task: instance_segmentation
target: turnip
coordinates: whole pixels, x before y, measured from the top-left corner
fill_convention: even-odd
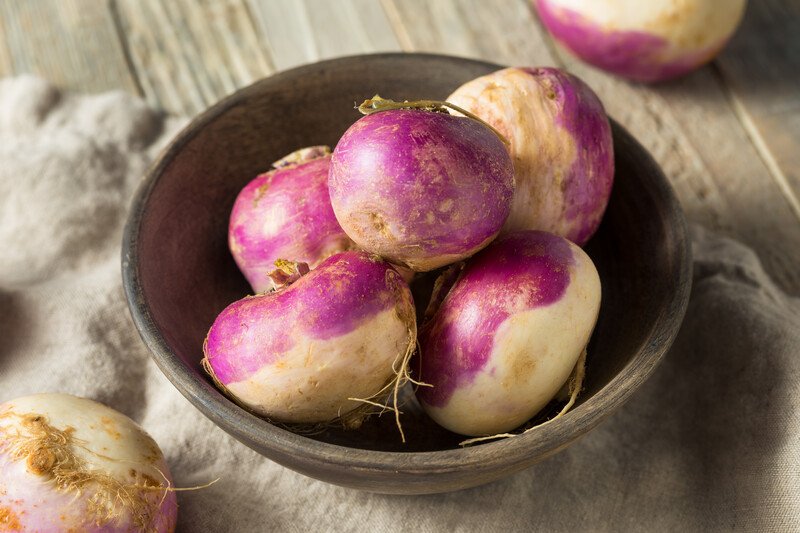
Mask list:
[[[680,76],[706,63],[715,57],[725,45],[741,21],[746,5],[745,0],[533,0],[542,22],[554,37],[584,61],[615,74],[638,81],[655,82]]]
[[[554,68],[506,68],[465,83],[448,97],[449,101],[475,114],[496,128],[509,140],[515,175],[515,188],[512,210],[502,232],[521,230],[543,230],[565,237],[582,246],[598,228],[609,198],[614,174],[613,144],[609,122],[601,103],[592,90],[578,78]]]
[[[286,279],[290,284],[275,291],[245,298],[230,305],[217,317],[208,334],[204,348],[206,368],[223,390],[244,407],[275,422],[298,424],[328,423],[338,419],[349,427],[358,427],[367,412],[363,407],[376,405],[393,395],[396,407],[397,392],[407,378],[407,365],[416,343],[415,307],[408,286],[393,267],[376,256],[360,251],[348,251],[329,257],[308,274],[297,271]]]
[[[330,203],[327,180],[331,155],[328,146],[316,146],[299,150],[273,164],[274,169],[256,177],[241,190],[233,206],[229,226],[229,246],[234,259],[256,293],[273,288],[268,274],[275,269],[275,260],[282,259],[307,263],[312,269],[330,255],[352,248],[353,244],[338,224]]]
[[[426,412],[439,424],[456,433],[475,436],[493,435],[515,429],[535,415],[548,404],[565,384],[585,350],[598,316],[601,293],[599,276],[591,260],[581,248],[565,239],[545,232],[521,231],[501,237],[468,261],[455,279],[444,282],[445,295],[422,329],[420,336],[419,380],[433,386],[417,388],[417,396]],[[434,295],[434,305],[440,300]]]
[[[0,404],[0,531],[160,532],[174,531],[178,506],[168,469],[159,447],[140,427],[127,417],[94,401],[63,394],[36,394]]]
[[[448,114],[445,103],[428,101],[397,103],[377,98],[364,103],[360,108],[367,115],[354,123],[340,139],[332,155],[329,182],[330,199],[337,219],[347,235],[363,249],[416,271],[429,271],[467,257],[484,247],[496,236],[509,214],[514,187],[512,163],[503,141],[490,127],[475,118]]]

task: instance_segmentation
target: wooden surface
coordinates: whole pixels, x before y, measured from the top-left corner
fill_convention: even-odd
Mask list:
[[[602,224],[586,248],[597,267],[603,286],[603,299],[598,322],[588,348],[590,367],[578,403],[567,415],[518,437],[461,449],[458,444],[463,438],[437,426],[414,401],[403,405],[401,419],[406,434],[416,436],[403,445],[392,416],[371,417],[355,432],[334,425],[311,432],[289,432],[249,413],[223,396],[200,366],[205,335],[215,316],[226,306],[251,291],[231,257],[226,244],[229,213],[236,194],[265,164],[301,145],[334,143],[358,116],[351,103],[370,90],[412,99],[424,94],[439,100],[447,96],[455,86],[496,69],[497,65],[446,56],[387,54],[333,60],[278,74],[235,94],[190,124],[150,172],[133,203],[123,242],[123,282],[135,323],[164,373],[194,405],[221,427],[267,457],[313,477],[335,483],[378,492],[411,494],[449,491],[489,482],[531,465],[569,444],[609,415],[647,379],[679,330],[689,297],[691,270],[687,229],[675,197],[655,162],[631,136],[613,122],[616,180]],[[263,124],[272,124],[282,135],[265,134]],[[325,114],[306,102],[327,102]],[[530,422],[540,422],[553,412],[546,409]]]
[[[714,63],[681,80],[656,86],[643,86],[619,80],[578,62],[549,38],[524,0],[0,0],[0,75],[34,72],[70,89],[92,91],[116,88],[136,93],[170,112],[194,115],[233,90],[279,70],[335,56],[384,51],[428,51],[484,59],[507,64],[564,66],[584,78],[600,95],[608,110],[651,151],[670,179],[690,219],[740,239],[756,249],[770,274],[789,292],[800,295],[800,0],[759,0],[750,2],[744,23],[728,47]]]

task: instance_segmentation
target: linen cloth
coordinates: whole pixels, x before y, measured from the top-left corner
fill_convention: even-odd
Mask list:
[[[681,334],[657,371],[623,408],[573,446],[530,469],[490,485],[450,494],[411,497],[376,495],[333,486],[304,477],[267,460],[218,429],[177,392],[153,364],[130,319],[121,286],[120,263],[121,231],[132,194],[148,163],[185,121],[163,116],[132,96],[117,92],[91,96],[66,94],[40,79],[23,77],[0,80],[0,402],[36,392],[66,392],[96,399],[130,416],[144,427],[162,447],[177,486],[198,486],[218,477],[220,481],[207,489],[179,493],[179,531],[370,531],[728,531],[799,531],[800,525],[800,299],[787,296],[770,281],[753,252],[739,243],[693,228],[694,290]]]

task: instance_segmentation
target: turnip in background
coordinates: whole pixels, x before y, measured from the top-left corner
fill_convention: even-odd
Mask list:
[[[584,61],[615,74],[638,81],[653,82],[669,79],[685,74],[710,61],[721,51],[740,23],[746,6],[745,0],[533,0],[542,22],[554,37]]]
[[[515,187],[512,209],[503,231],[530,230],[548,231],[582,245],[593,235],[600,223],[610,195],[614,173],[613,141],[609,122],[601,103],[593,91],[578,78],[556,68],[506,68],[465,83],[448,97],[449,101],[473,113],[497,129],[507,138],[514,165]]]
[[[218,316],[210,330],[204,347],[206,369],[231,397],[249,409],[274,421],[289,423],[325,423],[340,418],[347,426],[356,427],[364,417],[362,400],[379,402],[396,392],[405,381],[408,361],[415,347],[416,329],[414,306],[409,288],[394,268],[376,256],[359,251],[349,251],[332,256],[285,288],[241,300],[230,305]]]
[[[420,334],[421,347],[419,380],[433,386],[418,388],[417,396],[426,412],[440,425],[457,433],[474,436],[492,435],[512,430],[531,418],[553,399],[572,373],[589,340],[598,316],[601,294],[600,280],[592,261],[579,247],[565,239],[544,232],[522,231],[501,237],[468,261]]]
[[[236,262],[255,292],[259,293],[272,288],[269,273],[275,269],[275,260],[282,259],[307,263],[312,269],[330,255],[352,248],[353,244],[338,224],[330,203],[327,180],[331,155],[327,146],[316,146],[299,150],[273,164],[274,169],[258,176],[245,186],[235,201],[229,224],[229,247]]]
[[[90,400],[63,394],[36,394],[0,404],[0,531],[155,532],[171,532],[175,528],[177,509],[175,493],[171,489],[170,474],[158,445],[133,421],[112,409]]]
[[[417,271],[429,271],[467,257],[484,247],[497,235],[509,213],[514,188],[512,162],[502,141],[494,131],[478,120],[449,114],[440,102],[398,103],[376,98],[363,103],[360,109],[368,115],[355,122],[344,134],[335,148],[331,161],[329,183],[330,197],[336,217],[346,233],[360,248]]]

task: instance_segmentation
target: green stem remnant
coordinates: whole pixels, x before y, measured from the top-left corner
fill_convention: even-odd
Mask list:
[[[278,258],[275,262],[276,269],[269,273],[273,286],[273,290],[277,290],[293,283],[310,272],[308,264],[304,262],[296,262]]]
[[[369,115],[377,112],[401,109],[418,109],[432,112],[445,113],[449,113],[448,109],[451,109],[469,118],[477,121],[489,128],[506,146],[509,146],[509,142],[498,130],[474,114],[454,104],[445,101],[427,100],[422,100],[398,102],[375,95],[373,98],[366,100],[357,107],[358,111],[365,115]]]
[[[326,145],[318,145],[299,149],[285,156],[272,164],[273,169],[280,169],[311,161],[320,158],[325,157],[331,154],[331,149]]]

